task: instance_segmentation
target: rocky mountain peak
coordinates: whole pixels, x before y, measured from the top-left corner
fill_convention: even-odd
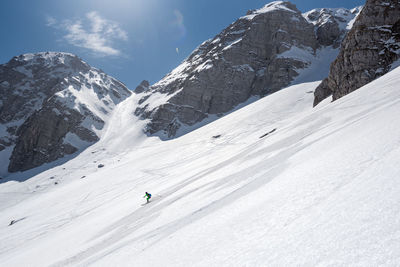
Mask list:
[[[45,52],[33,54],[25,54],[13,58],[7,63],[0,66],[0,158],[10,158],[8,171],[12,172],[29,169],[62,157],[67,154],[71,154],[96,141],[110,113],[117,104],[127,98],[131,93],[122,83],[91,66],[73,54],[56,52]],[[0,172],[6,172],[3,165]]]
[[[148,90],[150,86],[149,82],[146,80],[144,80],[136,87],[135,92],[136,93],[141,93]]]
[[[352,27],[353,23],[358,15],[362,9],[362,6],[350,10],[343,8],[317,8],[303,14],[304,18],[309,22],[315,25],[315,29],[318,41],[322,45],[327,46],[332,45],[335,47],[339,47],[342,40],[343,40],[344,36]]]
[[[85,63],[75,55],[70,53],[62,52],[39,52],[37,53],[29,53],[20,55],[15,57],[11,59],[11,62],[24,62],[32,64],[40,64],[44,66],[55,66],[63,64],[68,66],[73,67],[74,63],[78,63],[89,66]]]
[[[149,121],[145,131],[149,134],[157,134],[163,138],[173,137],[184,133],[181,128],[187,129],[206,118],[217,117],[231,110],[239,104],[244,102],[253,96],[260,97],[272,93],[285,87],[299,77],[303,70],[312,67],[316,69],[329,69],[312,62],[321,62],[322,49],[340,41],[347,29],[335,31],[328,27],[322,31],[320,39],[316,33],[324,25],[316,15],[312,20],[303,14],[291,2],[277,1],[268,4],[259,9],[250,11],[245,15],[234,22],[213,38],[204,42],[176,68],[166,75],[163,79],[151,86],[145,91],[140,90],[143,95],[135,112],[140,117]],[[348,11],[349,16],[342,16],[345,24],[356,15]],[[329,18],[341,12],[320,12],[321,17],[326,13]]]
[[[45,72],[49,72],[48,74],[54,75],[61,74],[61,76],[65,75],[66,73],[71,74],[75,72],[87,72],[90,68],[90,66],[75,55],[69,53],[57,52],[40,52],[42,53],[29,54],[25,54],[12,58],[6,65],[10,68],[14,68],[20,71],[20,73],[32,78],[35,78]]]
[[[290,2],[284,1],[275,1],[265,5],[265,6],[259,9],[253,10],[248,11],[246,15],[247,16],[241,17],[247,19],[252,19],[258,15],[267,13],[272,12],[283,12],[300,13],[300,12],[295,5]]]

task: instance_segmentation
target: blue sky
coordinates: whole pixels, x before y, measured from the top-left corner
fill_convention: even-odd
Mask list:
[[[60,51],[74,53],[93,66],[102,70],[125,83],[129,88],[134,89],[144,78],[152,83],[156,82],[180,63],[185,58],[201,43],[205,40],[213,37],[235,20],[245,14],[247,10],[260,8],[271,1],[249,0],[104,0],[2,0],[0,6],[0,25],[1,43],[0,64],[5,63],[13,57],[25,53],[30,53],[46,51]],[[302,12],[321,7],[339,7],[352,8],[356,6],[363,5],[365,1],[359,0],[316,1],[292,0]]]

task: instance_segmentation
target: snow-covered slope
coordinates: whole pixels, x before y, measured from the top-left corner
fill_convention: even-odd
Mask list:
[[[326,101],[312,110],[313,91],[319,82],[296,85],[266,97],[180,138],[163,142],[155,138],[145,138],[135,125],[145,123],[134,118],[131,112],[137,97],[133,95],[112,113],[114,126],[105,129],[105,134],[99,142],[70,162],[40,174],[22,183],[10,182],[0,184],[0,261],[3,266],[314,266],[374,266],[381,265],[394,266],[400,264],[400,188],[398,163],[400,159],[400,89],[400,67],[333,103]],[[153,200],[150,204],[142,206],[145,190],[153,194]],[[102,168],[96,167],[100,163],[106,165]]]

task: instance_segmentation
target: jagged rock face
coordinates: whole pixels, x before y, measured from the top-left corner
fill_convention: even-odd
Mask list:
[[[342,8],[323,8],[315,9],[305,13],[304,16],[309,22],[315,25],[315,30],[318,42],[324,46],[329,46],[338,47],[343,39],[344,35],[351,29],[352,23],[348,24],[358,15],[362,8],[363,7],[356,7],[355,9],[349,10]]]
[[[8,171],[13,172],[27,170],[55,160],[67,154],[72,154],[81,148],[89,145],[98,140],[98,134],[104,126],[104,121],[115,105],[127,98],[131,93],[123,84],[100,71],[90,66],[74,55],[65,53],[48,53],[43,53],[22,55],[14,58],[4,65],[0,65],[0,144],[5,152],[9,147],[10,159]]]
[[[353,27],[346,37],[341,46],[340,52],[336,60],[332,63],[329,75],[317,88],[315,92],[314,106],[327,97],[333,94],[333,101],[357,89],[388,72],[393,62],[400,58],[400,1],[367,0],[366,4],[355,22]]]
[[[150,86],[149,82],[146,80],[144,80],[136,87],[135,92],[136,93],[141,93],[148,90]]]
[[[297,55],[299,50],[311,57],[315,55],[317,49],[321,46],[315,33],[316,26],[311,22],[291,3],[279,1],[271,3],[258,10],[250,11],[213,38],[203,43],[179,66],[157,83],[152,86],[144,92],[135,114],[144,119],[150,119],[145,132],[152,134],[159,132],[164,136],[169,137],[175,136],[182,125],[192,125],[206,118],[211,114],[222,114],[229,111],[252,96],[263,96],[274,92],[289,85],[294,78],[299,75],[298,71],[308,67],[310,63]],[[336,41],[343,32],[333,32],[331,37]]]
[[[66,134],[77,127],[84,117],[77,111],[67,114],[54,112],[51,107],[46,105],[46,106],[35,113],[31,116],[21,126],[18,131],[19,138],[17,140],[16,145],[10,160],[9,171],[11,172],[30,169],[32,167],[39,166],[45,162],[50,162],[62,157],[66,154],[71,154],[77,151],[77,148],[68,143],[64,144],[63,140]],[[86,141],[97,141],[97,136],[91,132],[92,134],[92,138]]]

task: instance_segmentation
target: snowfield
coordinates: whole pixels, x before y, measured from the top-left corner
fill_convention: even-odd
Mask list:
[[[0,184],[0,266],[383,266],[399,266],[400,259],[400,67],[352,93],[332,103],[328,99],[312,109],[313,91],[320,82],[306,83],[289,87],[255,102],[203,127],[174,140],[161,141],[156,137],[146,137],[141,132],[144,121],[137,120],[133,114],[138,98],[135,94],[116,107],[100,141],[67,163],[50,169],[22,182],[16,182],[24,174],[13,174]],[[145,206],[144,191],[152,193],[153,201]]]

